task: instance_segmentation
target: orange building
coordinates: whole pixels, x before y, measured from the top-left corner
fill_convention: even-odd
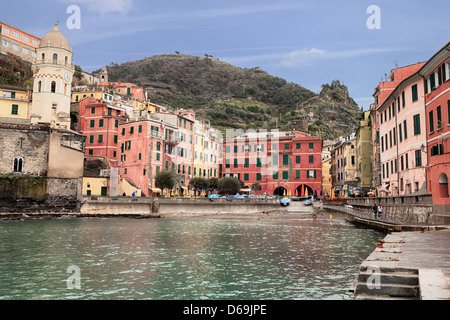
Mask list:
[[[29,62],[33,62],[36,58],[36,48],[38,48],[41,41],[41,39],[23,31],[0,21],[0,53],[9,53],[18,56],[24,60]]]
[[[425,92],[426,118],[426,146],[422,147],[427,150],[428,163],[427,170],[427,192],[433,194],[433,213],[437,216],[450,216],[450,193],[448,181],[450,174],[450,85],[450,41],[432,57],[427,62],[419,71],[419,75],[424,79]]]

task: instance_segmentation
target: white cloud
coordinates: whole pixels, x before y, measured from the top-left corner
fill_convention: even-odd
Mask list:
[[[288,53],[281,61],[276,64],[276,66],[286,67],[290,67],[307,66],[313,64],[317,58],[324,57],[327,53],[327,51],[322,49],[313,48],[311,49],[306,49],[298,50]]]

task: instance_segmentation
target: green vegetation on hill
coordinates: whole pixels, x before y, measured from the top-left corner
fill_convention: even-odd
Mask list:
[[[307,116],[309,133],[320,136],[326,140],[355,131],[361,112],[356,103],[349,96],[347,87],[336,80],[322,86],[322,91],[317,94],[299,85],[271,75],[257,67],[250,69],[239,68],[209,56],[202,57],[177,54],[169,54],[156,56],[137,61],[124,63],[120,65],[112,63],[107,67],[110,81],[130,82],[145,87],[152,102],[176,108],[195,109],[198,118],[210,119],[212,125],[223,130],[227,128],[256,129],[273,129],[286,130],[301,129],[299,121],[302,115]]]
[[[6,54],[0,54],[0,85],[7,85],[33,89],[33,73],[31,69],[31,63],[23,60],[19,57],[8,53]]]

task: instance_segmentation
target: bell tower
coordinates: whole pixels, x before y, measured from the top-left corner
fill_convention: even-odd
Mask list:
[[[39,46],[36,50],[36,59],[33,63],[32,67],[34,79],[33,98],[31,113],[31,123],[37,124],[41,123],[50,124],[53,128],[70,129],[70,115],[71,87],[72,79],[75,69],[72,63],[73,54],[68,42],[64,35],[58,30],[58,26],[56,26],[43,37]]]

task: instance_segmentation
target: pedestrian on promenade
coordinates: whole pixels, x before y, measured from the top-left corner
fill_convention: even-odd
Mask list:
[[[382,218],[382,213],[383,209],[382,206],[378,206],[378,216],[381,220]]]
[[[377,219],[378,206],[376,204],[375,202],[372,208],[374,215],[374,219]]]

